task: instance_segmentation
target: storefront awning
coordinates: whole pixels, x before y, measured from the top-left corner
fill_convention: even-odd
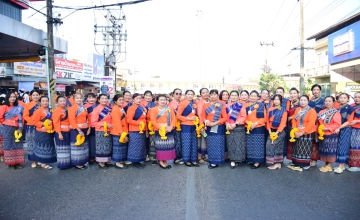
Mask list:
[[[334,70],[343,68],[348,67],[359,65],[360,65],[360,59],[356,59],[356,60],[349,61],[340,63],[339,64],[331,65],[330,69],[334,71]]]
[[[46,82],[47,80],[46,78],[42,77],[25,76],[19,76],[16,75],[12,76],[12,81],[19,82]]]

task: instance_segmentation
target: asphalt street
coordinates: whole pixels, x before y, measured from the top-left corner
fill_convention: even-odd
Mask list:
[[[170,170],[164,170],[147,162],[145,169],[141,170],[131,166],[125,170],[119,170],[112,167],[101,169],[97,165],[92,165],[86,170],[71,169],[67,170],[58,170],[55,163],[53,170],[43,170],[39,168],[32,168],[27,160],[24,168],[17,170],[10,169],[1,162],[0,167],[0,219],[132,219],[184,219],[188,220],[217,219],[350,219],[360,219],[360,173],[353,173],[346,171],[342,174],[328,173],[320,173],[316,167],[302,172],[289,170],[284,164],[281,170],[268,170],[264,165],[256,170],[251,170],[249,165],[241,164],[234,169],[230,169],[228,163],[210,171],[205,164],[197,168],[193,167],[189,168],[183,165],[174,165]]]

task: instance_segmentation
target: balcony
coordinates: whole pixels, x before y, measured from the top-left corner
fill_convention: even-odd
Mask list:
[[[324,65],[326,66],[322,66],[314,68],[307,69],[307,75],[308,77],[317,78],[321,78],[330,76],[330,66],[328,65]]]

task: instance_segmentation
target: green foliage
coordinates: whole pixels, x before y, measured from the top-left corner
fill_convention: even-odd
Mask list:
[[[314,83],[309,77],[308,79],[304,81],[304,85],[301,89],[302,93],[305,94],[307,94],[310,90],[311,92],[311,87]]]
[[[277,87],[282,86],[280,87],[285,87],[285,82],[282,76],[277,75],[279,74],[271,73],[262,73],[260,77],[260,83],[259,81],[260,90],[266,89],[270,91],[270,92],[274,94],[276,90]]]

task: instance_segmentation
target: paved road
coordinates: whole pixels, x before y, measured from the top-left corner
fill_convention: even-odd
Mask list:
[[[177,219],[198,220],[207,219],[338,219],[360,219],[360,173],[354,173],[346,172],[340,175],[332,173],[322,173],[314,168],[304,172],[292,171],[283,166],[282,170],[269,170],[264,167],[252,171],[249,166],[242,164],[232,171],[227,164],[211,171],[205,165],[198,168],[189,168],[183,165],[175,165],[169,170],[164,170],[159,167],[153,167],[149,162],[143,171],[130,166],[128,170],[118,170],[112,167],[103,170],[92,164],[87,170],[60,170],[56,169],[50,170],[32,169],[28,160],[22,170],[12,170],[0,163],[0,219]]]

